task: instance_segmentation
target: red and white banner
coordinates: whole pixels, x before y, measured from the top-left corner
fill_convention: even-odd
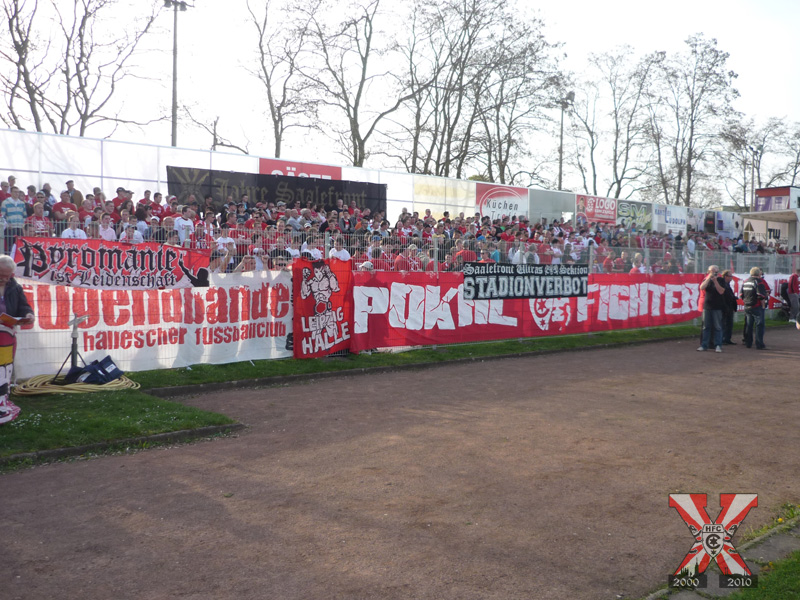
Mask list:
[[[252,273],[213,275],[209,287],[162,290],[107,290],[38,284],[18,279],[36,315],[35,324],[23,326],[19,332],[15,368],[19,377],[56,373],[70,350],[72,328],[68,322],[75,317],[88,317],[78,328],[78,350],[87,362],[110,355],[121,369],[135,371],[182,367],[200,363],[221,364],[240,361],[290,357],[292,353],[288,339],[292,331],[291,276],[289,272],[271,271],[266,274]]]
[[[352,261],[342,261],[335,259],[315,261],[300,259],[293,263],[294,338],[294,358],[310,358],[323,356],[350,348],[352,317]]]
[[[476,183],[476,207],[481,216],[488,216],[493,220],[508,216],[528,216],[528,189],[483,183]]]
[[[353,301],[353,330],[351,350],[356,351],[380,347],[458,343],[510,338],[571,334],[595,331],[668,325],[699,317],[698,304],[700,275],[590,275],[587,297],[572,298],[496,300],[465,300],[463,292],[463,275],[455,273],[426,273],[356,272],[354,276]]]
[[[71,239],[18,237],[13,257],[16,264],[15,276],[49,284],[78,287],[118,289],[158,289],[209,285],[208,270],[210,251],[199,251],[153,243],[130,244],[95,240],[77,240]]]
[[[314,164],[290,161],[279,159],[259,158],[259,174],[305,177],[332,180],[342,180],[342,168],[337,166]]]
[[[576,195],[576,222],[579,226],[591,223],[615,223],[617,216],[617,200],[613,198],[598,197],[581,195]]]

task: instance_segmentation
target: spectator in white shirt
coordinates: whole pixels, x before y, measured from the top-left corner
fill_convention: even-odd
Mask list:
[[[330,249],[329,256],[331,258],[336,258],[343,261],[348,261],[351,259],[351,255],[348,250],[343,247],[343,240],[341,236],[340,236],[335,239],[334,248]]]
[[[143,237],[134,224],[128,224],[125,229],[123,235],[120,237],[119,241],[124,243],[139,244],[143,242]]]
[[[194,222],[193,224],[194,211],[186,205],[182,210],[181,216],[175,219],[174,224],[174,229],[178,232],[180,243],[183,244],[186,239],[194,230]]]
[[[80,219],[77,213],[74,212],[69,214],[67,227],[60,236],[65,239],[87,239],[87,235],[83,230],[78,228]]]
[[[104,240],[109,241],[117,241],[117,237],[115,229],[109,214],[104,214],[101,220],[101,223],[99,229],[99,237]]]

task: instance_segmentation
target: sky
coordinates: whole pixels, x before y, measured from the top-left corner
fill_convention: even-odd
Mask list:
[[[642,54],[658,50],[677,52],[685,48],[684,39],[698,32],[717,39],[719,48],[730,53],[729,68],[740,74],[735,84],[741,95],[735,107],[760,121],[777,116],[793,122],[800,119],[800,39],[793,34],[800,23],[800,2],[793,0],[673,0],[668,3],[646,3],[630,0],[566,0],[527,3],[544,20],[547,39],[564,43],[565,68],[579,72],[591,52],[601,52],[626,43]],[[267,116],[259,83],[243,69],[255,65],[253,26],[249,22],[245,0],[222,2],[193,0],[195,6],[179,14],[179,103],[188,103],[199,118],[209,121],[220,115],[220,133],[239,145],[247,144],[252,155],[271,156],[273,142],[265,135]],[[159,16],[153,43],[158,49],[152,53],[150,102],[160,103],[168,114],[171,98],[172,13],[165,11]],[[340,164],[344,161],[328,141],[313,133],[286,145],[283,158]],[[119,131],[115,138],[170,145],[170,123],[150,126],[146,131]],[[179,129],[178,147],[210,148],[211,136],[182,122]]]

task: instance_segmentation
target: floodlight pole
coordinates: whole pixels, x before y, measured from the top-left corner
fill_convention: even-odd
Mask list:
[[[177,107],[178,103],[177,96],[177,67],[178,45],[178,2],[172,2],[174,14],[173,33],[173,66],[172,89],[172,101],[171,144],[174,148],[177,144]]]
[[[558,186],[558,191],[562,190],[563,160],[563,140],[564,118],[565,111],[574,101],[575,96],[574,92],[570,91],[566,95],[561,101],[561,111],[560,132],[559,155]]]

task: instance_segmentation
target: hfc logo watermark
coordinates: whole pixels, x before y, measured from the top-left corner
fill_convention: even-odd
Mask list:
[[[676,509],[690,530],[694,539],[692,546],[676,570],[669,578],[669,586],[674,587],[690,587],[701,588],[706,587],[705,571],[714,560],[720,571],[720,588],[757,587],[757,577],[753,576],[749,568],[732,543],[732,538],[752,508],[758,507],[757,494],[720,494],[721,510],[713,523],[706,512],[707,502],[707,494],[669,494],[669,506]]]

